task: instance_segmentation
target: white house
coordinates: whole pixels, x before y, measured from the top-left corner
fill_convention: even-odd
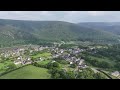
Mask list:
[[[55,61],[50,62],[53,63],[57,61]]]
[[[84,61],[84,59],[81,59],[79,63],[79,65],[82,65]]]
[[[19,60],[15,61],[14,62],[15,65],[21,64],[23,63]]]
[[[73,62],[70,62],[70,64],[73,64]]]
[[[114,71],[116,72],[111,73],[111,75],[118,77],[120,74],[118,71]]]

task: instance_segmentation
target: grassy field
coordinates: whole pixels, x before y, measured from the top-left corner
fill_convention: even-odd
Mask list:
[[[43,65],[45,65],[52,61],[53,60],[44,60],[40,62],[38,62],[38,64]]]
[[[1,73],[5,72],[7,68],[6,68],[9,64],[13,64],[13,62],[9,60],[10,61],[5,61],[2,63],[0,63],[0,73]]]
[[[39,57],[43,58],[47,58],[51,57],[51,53],[46,52],[44,53],[40,53],[31,57],[35,58],[39,58]]]
[[[5,65],[2,63],[0,63],[0,73],[2,73],[6,70],[4,70]]]
[[[30,65],[23,67],[17,70],[11,72],[0,77],[0,79],[50,79],[50,77],[51,75],[47,72],[48,70],[44,68],[41,68]]]

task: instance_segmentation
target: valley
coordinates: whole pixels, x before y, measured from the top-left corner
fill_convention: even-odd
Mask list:
[[[73,23],[62,21],[36,21],[18,20],[0,19],[0,79],[120,79],[120,44],[119,27],[119,23],[108,23],[98,22],[90,23],[92,22],[80,23]]]

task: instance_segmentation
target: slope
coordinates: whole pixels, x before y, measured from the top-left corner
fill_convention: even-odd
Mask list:
[[[96,29],[101,30],[107,31],[113,33],[117,35],[120,35],[120,22],[86,22],[84,23],[79,23],[79,25],[86,27],[86,26],[92,28]]]
[[[77,24],[67,22],[59,21],[33,21],[15,20],[0,19],[0,46],[9,46],[19,44],[30,44],[28,43],[36,44],[40,43],[42,41],[50,42],[55,41],[67,41],[76,40],[99,42],[118,42],[118,36],[117,36],[113,34],[108,32],[102,31],[97,30],[86,27],[81,26]]]

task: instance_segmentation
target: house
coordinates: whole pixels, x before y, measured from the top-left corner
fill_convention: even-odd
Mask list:
[[[32,58],[27,58],[28,61],[32,60],[30,59]]]
[[[87,65],[83,64],[84,65],[79,65],[78,68],[79,70],[80,68],[84,69],[88,67]]]
[[[55,61],[50,62],[53,63],[57,61]]]
[[[56,54],[52,56],[54,57],[52,58],[55,58],[60,57],[58,56],[60,55]]]
[[[114,71],[116,72],[112,72],[111,75],[118,77],[120,74],[118,71]]]
[[[70,62],[70,64],[73,64],[73,62]]]
[[[38,58],[42,61],[44,59],[40,58]]]
[[[22,61],[21,60],[18,60],[14,61],[14,63],[15,65],[22,64]]]
[[[61,51],[60,49],[60,53],[63,53],[64,52],[63,48]]]
[[[32,51],[34,50],[30,50],[30,53],[34,52]]]
[[[20,49],[18,50],[20,51],[24,51],[26,49],[22,48]]]
[[[79,65],[82,65],[84,61],[84,59],[82,59],[79,61]]]
[[[24,64],[31,64],[33,62],[31,60],[27,60],[27,62],[26,60]]]

